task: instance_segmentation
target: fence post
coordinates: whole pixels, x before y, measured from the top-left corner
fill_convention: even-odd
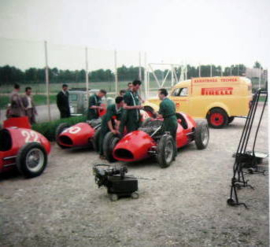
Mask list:
[[[88,66],[88,49],[86,46],[85,51],[85,67],[86,65],[85,69],[86,83],[86,89],[87,101],[88,103],[89,97],[89,81]]]
[[[46,85],[47,101],[48,113],[49,121],[51,121],[51,115],[50,106],[49,89],[49,81],[48,60],[47,43],[47,41],[44,41],[45,53],[45,75]]]
[[[141,52],[139,52],[139,79],[141,82],[142,78],[142,74],[141,61]]]
[[[171,66],[171,87],[173,87],[174,83],[174,68],[172,64]]]
[[[117,50],[115,50],[114,53],[114,58],[115,72],[115,96],[117,96],[118,92],[118,79],[117,64]]]
[[[145,99],[149,98],[148,97],[148,89],[149,91],[148,82],[149,84],[148,78],[148,74],[147,59],[147,54],[145,51],[144,56],[144,68],[145,66],[144,71],[144,81],[145,95]]]

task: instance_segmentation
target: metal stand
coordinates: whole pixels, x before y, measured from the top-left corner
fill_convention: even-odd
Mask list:
[[[235,157],[235,162],[233,168],[233,176],[231,182],[230,198],[226,202],[231,206],[236,206],[243,205],[246,209],[247,207],[246,203],[239,202],[237,193],[237,189],[241,189],[243,187],[249,187],[255,189],[250,185],[248,184],[248,180],[246,180],[244,175],[243,168],[247,168],[247,164],[251,166],[248,168],[254,169],[254,171],[259,171],[257,166],[259,157],[256,157],[255,147],[259,129],[261,124],[261,122],[267,101],[268,96],[267,91],[262,91],[260,88],[254,95],[252,100],[251,105],[244,127],[242,133]],[[253,124],[257,109],[259,100],[261,95],[266,95],[262,111],[260,117],[258,125],[256,131],[252,151],[246,151],[249,140]]]

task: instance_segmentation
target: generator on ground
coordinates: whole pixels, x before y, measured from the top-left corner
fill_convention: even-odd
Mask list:
[[[118,168],[105,164],[98,164],[93,167],[93,172],[95,176],[95,182],[97,183],[98,187],[105,186],[109,195],[111,201],[116,201],[121,197],[132,197],[133,199],[137,199],[139,198],[138,189],[138,182],[137,178],[131,175],[126,175],[127,171],[129,170],[125,167]]]

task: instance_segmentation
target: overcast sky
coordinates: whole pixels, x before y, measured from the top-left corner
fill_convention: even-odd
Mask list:
[[[17,66],[25,69],[30,66],[39,67],[44,67],[44,45],[42,41],[47,40],[49,44],[49,65],[64,68],[84,68],[84,46],[92,47],[99,50],[90,50],[90,69],[95,69],[101,67],[113,68],[113,49],[121,51],[118,55],[118,65],[131,64],[138,65],[138,51],[147,51],[148,62],[189,63],[196,65],[200,63],[205,64],[214,63],[224,65],[243,63],[251,67],[257,59],[265,67],[270,67],[270,0],[131,0],[57,0],[0,0],[0,65],[8,64]],[[15,40],[25,40],[25,42]]]

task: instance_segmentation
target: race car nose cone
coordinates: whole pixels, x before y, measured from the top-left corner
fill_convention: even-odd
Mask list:
[[[146,133],[142,131],[138,130],[137,130],[126,135],[123,139],[118,142],[114,149],[113,154],[114,158],[121,161],[126,161],[128,162],[132,161],[136,161],[147,158],[149,155],[149,151],[151,147],[155,146],[155,141]]]

